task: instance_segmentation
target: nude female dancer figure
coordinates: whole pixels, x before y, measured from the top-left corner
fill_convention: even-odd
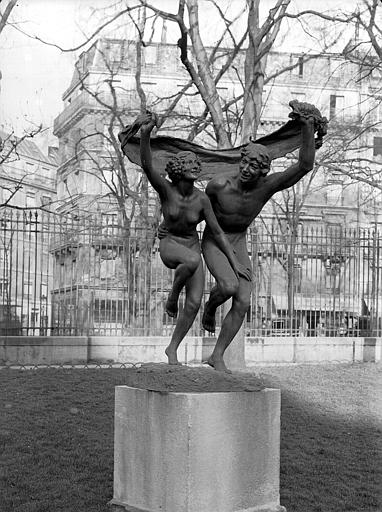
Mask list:
[[[251,280],[251,269],[240,264],[222,229],[218,224],[209,199],[205,193],[195,188],[194,184],[200,173],[201,165],[194,153],[186,151],[180,152],[168,162],[166,168],[170,181],[161,176],[158,170],[153,168],[150,144],[150,134],[156,123],[155,115],[148,113],[138,116],[135,122],[141,126],[140,156],[143,170],[147,176],[149,181],[160,197],[165,225],[165,234],[161,238],[159,247],[161,259],[166,266],[175,270],[173,285],[166,303],[166,311],[172,317],[176,317],[178,313],[178,301],[181,290],[185,287],[186,296],[184,308],[178,319],[169,345],[165,351],[170,365],[179,364],[177,357],[177,349],[190,328],[200,307],[204,284],[204,274],[202,265],[200,244],[196,228],[199,223],[204,220],[217,244],[226,256],[233,271],[238,278],[240,276],[247,280]]]

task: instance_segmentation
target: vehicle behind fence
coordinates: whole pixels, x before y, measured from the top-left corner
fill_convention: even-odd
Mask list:
[[[166,336],[172,332],[174,321],[165,314],[164,305],[171,286],[172,274],[163,264],[159,256],[158,239],[152,231],[124,226],[115,215],[79,217],[39,211],[22,211],[3,208],[0,212],[0,335],[89,335]],[[248,245],[253,271],[253,290],[244,328],[248,336],[379,336],[381,329],[381,235],[372,230],[329,228],[299,228],[298,233],[274,226],[268,228],[259,221],[248,233]],[[206,270],[206,283],[203,304],[190,334],[197,336],[206,334],[201,327],[201,313],[214,281]],[[219,329],[222,315],[220,310],[217,325]]]

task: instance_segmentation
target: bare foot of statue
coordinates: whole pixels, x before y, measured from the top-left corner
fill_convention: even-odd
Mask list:
[[[169,296],[166,303],[165,308],[166,311],[169,316],[173,318],[176,318],[178,313],[178,300],[175,300],[173,299]]]
[[[231,374],[233,372],[227,368],[222,358],[217,359],[210,356],[208,360],[204,362],[209,365],[216,370],[219,371]]]
[[[177,352],[169,347],[168,346],[165,350],[165,352],[168,358],[168,364],[171,365],[181,365],[177,358]]]
[[[216,325],[215,312],[217,311],[211,311],[208,306],[208,301],[205,306],[204,312],[202,318],[202,325],[205,330],[211,333],[215,333]]]

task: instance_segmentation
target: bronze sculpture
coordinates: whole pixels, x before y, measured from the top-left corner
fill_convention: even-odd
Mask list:
[[[228,257],[229,252],[217,244],[217,240],[209,222],[204,232],[202,242],[202,250],[207,266],[217,282],[212,290],[203,315],[203,327],[210,332],[215,332],[215,315],[217,307],[232,297],[232,305],[224,320],[213,352],[207,361],[209,365],[220,371],[229,371],[224,362],[224,353],[241,326],[248,308],[251,290],[250,279],[244,270],[251,267],[246,245],[246,236],[247,228],[258,215],[268,200],[277,192],[294,185],[313,168],[315,149],[321,146],[323,137],[326,133],[327,120],[323,118],[317,108],[312,105],[294,100],[290,104],[293,110],[290,116],[291,120],[278,131],[263,138],[231,150],[210,150],[189,142],[169,137],[159,137],[155,138],[154,158],[158,165],[163,164],[163,159],[175,154],[183,149],[192,149],[209,167],[209,177],[213,176],[206,188],[206,193],[210,200],[217,220],[233,248],[242,271],[238,273],[239,265]],[[134,162],[145,166],[145,151],[142,151],[142,142],[133,136],[142,125],[142,118],[119,134],[124,153]],[[188,318],[189,322],[178,321],[170,345],[166,350],[170,364],[177,364],[176,349],[190,327],[196,315],[202,292],[198,284],[192,312]],[[271,160],[287,153],[301,146],[298,162],[282,173],[274,173],[268,176]],[[172,299],[170,294],[167,310],[170,315],[174,313],[178,295],[176,282]],[[165,229],[160,230],[160,236],[166,238],[166,232],[169,228],[165,215]],[[143,124],[153,126],[153,121],[146,118]],[[201,283],[200,277],[195,277],[196,282]],[[137,156],[137,143],[141,154]],[[199,269],[196,275],[201,275]],[[316,131],[318,136],[314,137]]]

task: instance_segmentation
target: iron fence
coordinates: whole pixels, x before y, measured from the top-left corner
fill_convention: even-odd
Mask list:
[[[164,305],[171,287],[172,273],[160,260],[157,237],[146,230],[124,226],[115,215],[79,217],[39,211],[21,211],[3,208],[0,212],[0,335],[147,335],[168,335],[172,332],[174,321],[165,314]],[[245,333],[250,336],[378,336],[381,331],[381,234],[372,230],[299,226],[298,232],[274,226],[269,227],[259,222],[248,231],[248,245],[253,271],[253,287],[250,306],[244,326]],[[200,311],[189,335],[204,335]],[[202,310],[213,281],[207,270]],[[217,328],[221,325],[222,314],[220,310],[217,321]]]

